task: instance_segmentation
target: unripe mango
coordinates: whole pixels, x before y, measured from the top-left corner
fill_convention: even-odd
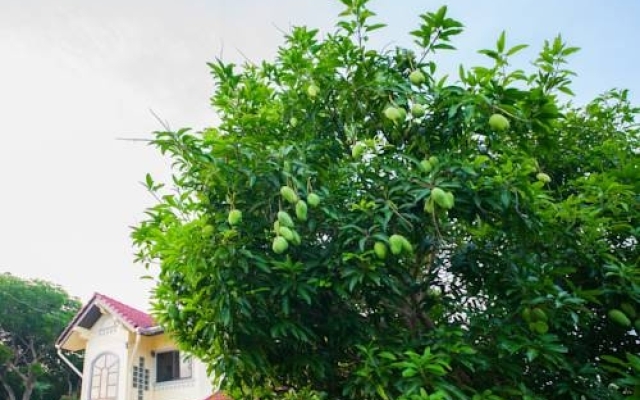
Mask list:
[[[453,193],[448,191],[446,192],[445,193],[445,201],[442,207],[447,210],[452,209],[455,203],[455,199]]]
[[[616,309],[613,309],[609,310],[608,315],[613,321],[620,325],[624,327],[629,327],[631,326],[631,322],[627,316],[620,310]]]
[[[413,252],[413,248],[410,242],[404,237],[402,237],[402,250],[408,253],[412,253]]]
[[[525,321],[529,323],[529,322],[533,322],[532,321],[531,309],[527,307],[525,308],[524,308],[521,315],[524,320]]]
[[[320,90],[318,86],[314,84],[312,84],[307,87],[307,94],[310,98],[314,98],[318,95]]]
[[[413,104],[411,108],[411,113],[413,116],[418,118],[424,116],[426,112],[426,110],[424,106],[420,104],[416,103],[417,104]]]
[[[637,314],[635,308],[629,303],[620,303],[620,308],[628,317],[632,319],[636,318]]]
[[[422,160],[420,163],[421,170],[427,173],[431,172],[433,167],[431,163],[427,160]]]
[[[379,259],[385,259],[387,255],[387,245],[381,242],[376,242],[374,245],[374,251],[376,255]]]
[[[391,251],[394,255],[398,255],[402,252],[403,248],[404,241],[404,237],[400,235],[397,234],[393,234],[389,239],[389,240]]]
[[[357,142],[352,148],[352,157],[356,159],[360,159],[364,153],[366,149],[366,145],[365,144],[361,142]]]
[[[242,213],[240,210],[234,209],[229,212],[228,219],[228,223],[233,226],[238,224],[241,222],[242,218]]]
[[[418,86],[424,83],[426,79],[425,75],[419,70],[415,70],[410,73],[409,78],[412,84]]]
[[[434,207],[434,203],[432,199],[430,199],[426,201],[425,200],[424,211],[430,214],[433,214],[435,210]]]
[[[391,106],[388,106],[384,111],[384,113],[385,117],[395,122],[401,119],[402,114],[401,113],[399,108]]]
[[[307,205],[305,201],[301,200],[299,200],[296,204],[296,205],[295,209],[298,220],[305,221],[307,220]]]
[[[282,186],[280,190],[280,193],[283,198],[287,201],[292,204],[294,204],[298,201],[298,197],[294,190],[288,186]]]
[[[212,235],[214,230],[213,226],[209,225],[205,225],[202,229],[202,234],[204,237],[208,237]]]
[[[309,205],[313,207],[317,207],[320,203],[321,199],[318,195],[314,193],[310,193],[307,197],[307,201]]]
[[[283,226],[281,228],[280,226],[278,233],[288,241],[293,241],[294,236],[292,231],[290,228]]]
[[[280,226],[289,227],[289,228],[294,226],[293,220],[292,219],[288,213],[284,211],[279,211],[277,215]]]
[[[536,179],[541,182],[546,183],[552,182],[551,181],[551,179],[549,175],[545,173],[541,172],[536,175]]]
[[[491,128],[495,131],[503,131],[509,129],[510,124],[508,119],[502,115],[500,114],[494,114],[490,116],[489,120],[489,124]]]
[[[288,244],[287,240],[283,237],[281,236],[277,236],[273,241],[272,246],[272,250],[277,254],[281,254],[285,252],[288,248]]]
[[[448,203],[447,198],[445,191],[438,187],[436,187],[431,190],[431,197],[435,203],[439,206],[443,208],[445,208]]]
[[[297,231],[296,231],[292,229],[291,232],[292,230],[293,237],[291,243],[297,246],[301,244],[301,238]]]
[[[529,324],[529,328],[533,331],[539,334],[544,334],[548,332],[549,328],[548,324],[546,322],[542,321],[537,321]]]
[[[535,321],[544,321],[544,322],[548,321],[548,318],[545,312],[540,308],[537,307],[532,310],[532,319]]]

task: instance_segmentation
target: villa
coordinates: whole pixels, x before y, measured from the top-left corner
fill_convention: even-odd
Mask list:
[[[59,356],[82,378],[80,400],[220,400],[225,398],[221,393],[215,393],[204,364],[197,359],[179,351],[171,339],[150,315],[104,295],[96,293],[71,321],[56,341]],[[73,352],[84,352],[84,363],[82,371],[78,370],[65,356],[61,350]]]

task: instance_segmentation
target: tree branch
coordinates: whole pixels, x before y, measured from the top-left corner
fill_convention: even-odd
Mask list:
[[[22,381],[26,383],[28,380],[28,376],[21,372],[16,366],[13,362],[8,362],[6,365],[7,369],[14,372],[19,376]]]
[[[16,398],[15,394],[13,390],[9,385],[4,379],[2,374],[0,374],[0,382],[1,384],[8,396],[8,400],[16,400]]]

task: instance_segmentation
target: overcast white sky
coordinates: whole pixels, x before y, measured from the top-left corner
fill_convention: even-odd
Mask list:
[[[161,128],[148,110],[152,109],[174,128],[189,127],[200,130],[216,121],[208,102],[213,89],[206,64],[220,54],[227,60],[242,61],[239,51],[254,61],[271,57],[282,40],[278,29],[304,24],[330,31],[341,8],[339,1],[297,0],[111,0],[107,2],[72,0],[0,0],[0,271],[55,282],[85,302],[96,290],[146,310],[150,283],[138,278],[146,273],[141,266],[133,264],[133,251],[129,237],[130,229],[153,201],[139,183],[147,172],[166,177],[168,162],[143,143],[116,140],[121,137],[150,138],[150,132]],[[528,43],[533,48],[518,59],[525,68],[545,40],[559,33],[571,44],[583,48],[573,59],[570,67],[578,73],[574,86],[579,104],[612,87],[630,88],[636,104],[640,98],[640,81],[638,77],[640,28],[640,0],[564,0],[404,1],[372,0],[371,6],[389,26],[375,37],[373,43],[379,48],[389,43],[409,45],[407,32],[417,26],[418,14],[448,3],[451,15],[466,24],[466,32],[455,42],[460,50],[443,58],[441,68],[455,71],[459,62],[469,66],[484,60],[475,50],[493,47],[498,34],[505,29],[509,44]]]

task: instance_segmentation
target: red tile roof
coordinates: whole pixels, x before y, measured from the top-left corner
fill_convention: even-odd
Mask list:
[[[202,400],[231,400],[230,398],[223,393],[222,392],[218,392],[218,393],[212,395]]]
[[[69,338],[75,326],[81,326],[89,329],[97,319],[94,314],[98,308],[103,308],[125,323],[131,329],[140,329],[142,334],[156,334],[162,332],[162,328],[158,326],[151,316],[146,313],[124,304],[108,296],[98,293],[94,293],[93,297],[81,309],[63,331],[56,341],[56,346],[63,346],[65,341]]]
[[[94,298],[101,301],[105,305],[120,318],[135,328],[150,328],[156,326],[156,324],[152,317],[148,314],[139,310],[122,303],[110,297],[99,293],[95,293]]]

